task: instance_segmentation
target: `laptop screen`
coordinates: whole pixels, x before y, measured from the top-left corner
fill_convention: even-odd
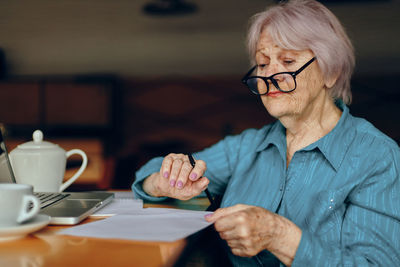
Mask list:
[[[0,183],[16,183],[16,182],[13,171],[11,166],[3,136],[1,129],[0,131]]]

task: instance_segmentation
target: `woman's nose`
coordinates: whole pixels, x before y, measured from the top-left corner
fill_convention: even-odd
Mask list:
[[[265,72],[265,76],[269,77],[273,75],[274,74],[278,73],[279,67],[277,63],[271,63],[268,67]]]

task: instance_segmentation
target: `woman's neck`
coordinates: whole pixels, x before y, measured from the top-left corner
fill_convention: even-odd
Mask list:
[[[288,166],[295,152],[317,141],[327,134],[335,127],[339,120],[342,112],[328,96],[324,100],[309,106],[310,107],[301,114],[296,114],[292,116],[285,116],[285,118],[280,118],[281,123],[285,126],[286,130],[287,152],[287,166]]]

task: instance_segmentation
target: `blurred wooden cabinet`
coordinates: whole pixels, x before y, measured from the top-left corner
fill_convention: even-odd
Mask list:
[[[112,149],[114,140],[118,140],[118,128],[116,124],[118,87],[115,77],[105,76],[81,76],[77,77],[23,77],[7,79],[0,82],[0,122],[7,126],[11,149],[20,142],[31,140],[33,131],[40,128],[43,132],[46,139],[58,144],[65,149],[80,148],[87,153],[89,162],[86,170],[78,180],[77,184],[94,188],[107,188],[112,182],[112,170],[114,163]],[[65,177],[70,177],[76,170],[73,162],[77,162],[81,159],[71,158],[72,163],[67,170]]]
[[[111,105],[110,101],[112,96],[110,88],[101,84],[80,84],[58,83],[47,83],[44,91],[45,107],[44,121],[48,124],[59,125],[68,125],[77,126],[81,125],[88,126],[98,126],[107,127],[111,122]]]
[[[26,126],[40,126],[48,129],[57,128],[66,128],[83,129],[96,128],[105,131],[112,127],[114,122],[114,111],[113,106],[116,88],[115,83],[115,79],[105,78],[89,79],[78,79],[73,77],[53,78],[18,78],[10,79],[0,82],[0,97],[1,101],[0,110],[0,121],[5,124],[17,129]]]
[[[0,107],[0,121],[5,124],[22,125],[34,125],[40,123],[40,92],[38,83],[22,82],[2,82],[0,85],[0,98],[1,102]]]

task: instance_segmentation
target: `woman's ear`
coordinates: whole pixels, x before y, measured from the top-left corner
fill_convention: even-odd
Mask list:
[[[335,84],[339,76],[339,74],[334,74],[336,75],[333,75],[330,77],[325,78],[325,85],[327,89],[328,87],[328,89],[333,87]]]

